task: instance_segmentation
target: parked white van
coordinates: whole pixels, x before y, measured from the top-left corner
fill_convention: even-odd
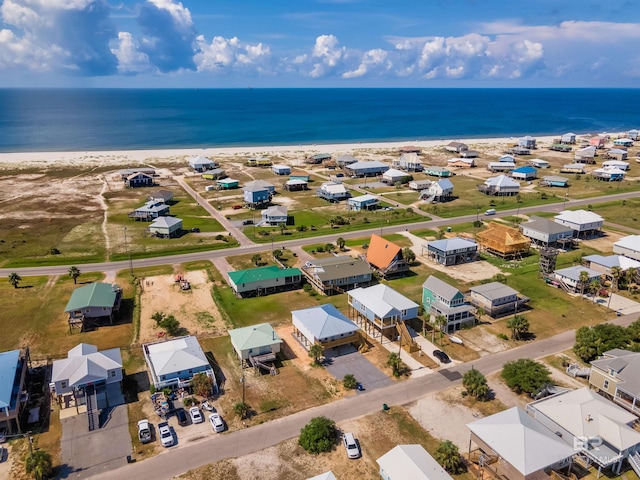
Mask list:
[[[485,211],[484,214],[485,215],[489,216],[490,215],[494,215],[496,214],[496,210],[494,209],[489,209]]]

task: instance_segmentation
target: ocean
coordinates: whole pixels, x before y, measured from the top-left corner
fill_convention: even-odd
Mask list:
[[[229,146],[283,145],[426,140],[559,134],[568,133],[616,132],[640,127],[640,89],[0,89],[0,152],[131,150],[171,148],[209,148]]]

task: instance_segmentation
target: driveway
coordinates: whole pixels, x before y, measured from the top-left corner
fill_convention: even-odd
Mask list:
[[[357,380],[364,386],[365,391],[390,385],[394,382],[375,366],[352,346],[342,346],[338,352],[336,349],[329,349],[325,351],[326,367],[329,372],[337,379],[341,381],[346,374],[353,374]]]
[[[126,404],[112,408],[110,416],[102,428],[89,432],[87,414],[81,414],[66,418],[61,420],[62,426],[61,454],[63,465],[62,478],[84,479],[127,465],[126,457],[132,453],[132,445],[128,427],[128,412]]]

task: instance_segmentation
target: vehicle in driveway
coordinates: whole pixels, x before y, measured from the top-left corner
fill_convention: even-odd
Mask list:
[[[179,425],[181,426],[185,426],[189,424],[189,419],[187,414],[185,410],[181,408],[176,410],[176,416],[178,420]]]
[[[192,424],[198,424],[203,422],[204,420],[201,412],[199,408],[195,406],[189,409],[189,413],[191,420]]]
[[[163,422],[158,425],[158,430],[160,435],[161,443],[163,447],[169,447],[174,445],[174,440],[173,435],[169,426],[167,422]]]
[[[433,356],[437,358],[441,363],[443,363],[447,364],[451,362],[451,360],[446,353],[440,350],[434,350],[433,352]]]
[[[343,436],[343,442],[348,458],[353,459],[359,458],[361,455],[360,447],[353,434],[354,433],[345,433]]]
[[[213,413],[209,415],[209,421],[214,431],[218,433],[223,432],[225,429],[225,425],[224,421],[220,415],[216,413]]]
[[[144,444],[152,441],[152,437],[150,425],[147,419],[142,420],[138,421],[138,438],[140,442]]]
[[[244,220],[242,223],[242,225],[253,225],[254,223],[254,221],[252,220]]]

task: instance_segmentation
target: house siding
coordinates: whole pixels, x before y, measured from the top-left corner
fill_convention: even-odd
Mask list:
[[[589,380],[589,384],[594,387],[601,391],[605,392],[610,395],[614,397],[616,391],[617,385],[618,380],[610,376],[604,372],[592,366],[590,375]],[[608,380],[608,385],[606,389],[604,383],[604,382]]]

